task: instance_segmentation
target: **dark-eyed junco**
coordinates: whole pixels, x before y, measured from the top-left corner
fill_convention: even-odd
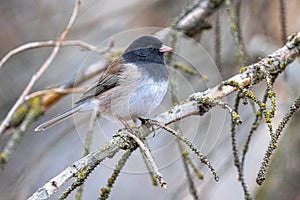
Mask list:
[[[166,46],[158,39],[152,36],[142,36],[131,43],[122,55],[111,63],[106,70],[94,84],[85,91],[80,100],[75,103],[74,107],[60,114],[45,122],[36,128],[35,131],[41,131],[55,124],[77,112],[92,110],[96,110],[99,114],[115,117],[121,120],[127,120],[134,119],[138,117],[147,117],[161,102],[166,93],[168,85],[168,70],[164,60],[164,52],[168,52],[173,49],[167,46]]]

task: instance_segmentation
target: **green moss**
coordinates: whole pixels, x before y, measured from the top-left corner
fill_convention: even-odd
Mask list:
[[[106,187],[104,187],[100,189],[101,196],[105,194],[109,193],[110,189]]]
[[[77,186],[77,182],[73,181],[71,185],[71,187],[76,187]]]
[[[204,74],[200,77],[205,81],[208,81],[209,79],[208,75]]]
[[[12,116],[11,121],[10,119],[9,126],[11,127],[15,127],[19,125],[21,123],[25,116],[28,111],[29,107],[29,106],[26,101],[25,103],[19,106],[16,110]]]
[[[2,153],[0,153],[0,163],[2,163],[2,164],[7,162],[7,158],[6,154]]]
[[[188,156],[189,155],[188,151],[184,150],[182,153],[182,156]]]
[[[198,170],[196,171],[195,172],[196,176],[200,179],[202,180],[204,177],[202,173]],[[215,174],[214,173],[214,175],[215,175]]]
[[[257,110],[255,114],[256,117],[260,116],[261,114],[260,110]]]
[[[80,170],[78,173],[78,177],[77,175],[78,179],[83,178],[84,174],[85,174],[85,170]]]
[[[276,149],[278,145],[277,142],[273,142],[273,144],[272,144],[274,149]]]
[[[267,63],[270,64],[274,63],[273,62],[273,60],[271,59],[267,59]]]
[[[242,72],[246,71],[247,67],[243,66],[240,68],[240,73],[244,73]]]
[[[260,102],[259,105],[262,110],[266,110],[266,104],[264,102]]]
[[[176,29],[177,24],[175,23],[177,22],[174,22],[170,23],[171,30],[172,29]]]
[[[271,117],[270,112],[267,112],[265,115],[266,120],[265,118],[266,123],[271,123],[271,119],[270,115]]]
[[[280,69],[284,69],[286,65],[282,62],[279,64]]]
[[[151,176],[151,182],[153,186],[157,186],[158,185],[156,180],[154,176],[152,174]]]
[[[273,97],[275,94],[276,93],[272,90],[270,90],[269,89],[268,94],[269,97]]]
[[[235,120],[236,120],[238,116],[237,112],[233,111],[232,114],[232,119]]]
[[[108,180],[108,184],[112,184],[113,183],[115,179],[111,177],[109,178],[108,178],[107,182]]]
[[[237,26],[236,23],[232,22],[231,24],[231,28],[234,32],[235,31],[237,30]]]

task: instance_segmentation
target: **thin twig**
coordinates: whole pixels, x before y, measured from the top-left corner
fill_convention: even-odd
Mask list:
[[[245,60],[245,47],[242,41],[241,31],[239,25],[240,27],[238,16],[239,18],[239,14],[236,13],[240,11],[239,10],[235,10],[234,7],[232,0],[225,0],[225,4],[226,4],[229,17],[230,21],[230,25],[233,38],[234,39],[235,45],[237,48],[237,57],[241,68],[244,64]]]
[[[279,8],[280,12],[279,11],[280,15],[280,19],[281,33],[282,44],[284,44],[286,42],[287,36],[287,29],[286,20],[287,22],[286,17],[286,11],[285,0],[279,0],[279,4],[280,10]]]
[[[279,124],[275,132],[274,136],[271,140],[265,153],[262,164],[261,164],[256,180],[256,182],[260,185],[264,182],[265,178],[265,173],[269,165],[270,159],[273,154],[273,153],[277,147],[277,145],[279,138],[285,127],[291,118],[294,114],[294,113],[298,111],[300,107],[300,95],[293,103],[290,107],[288,112],[285,115],[282,120]]]
[[[87,89],[85,88],[79,87],[81,88],[54,88],[43,90],[38,91],[30,94],[24,97],[26,98],[23,99],[28,100],[35,97],[44,95],[52,93],[63,94],[67,94],[82,93]]]
[[[224,75],[223,69],[221,63],[222,62],[221,58],[221,47],[222,49],[221,42],[221,30],[220,17],[218,12],[216,15],[215,23],[214,34],[214,54],[215,52],[214,58],[216,65],[220,72],[223,77]]]
[[[52,62],[56,56],[66,36],[69,32],[72,26],[73,25],[78,14],[81,2],[80,0],[77,0],[71,17],[65,29],[59,37],[54,48],[52,52],[47,59],[39,69],[32,77],[30,81],[14,105],[10,110],[3,121],[0,126],[0,137],[8,125],[11,118],[16,110],[24,101],[24,97],[28,94],[35,83],[41,76],[46,70]]]
[[[151,169],[151,166],[150,168],[148,161],[147,163],[147,159],[145,155],[140,148],[140,152],[141,154],[147,169],[151,179],[151,182],[153,186],[157,186],[157,179],[156,181],[155,176]],[[149,147],[149,145],[148,145],[146,140],[144,140],[144,144],[145,144],[148,149]]]
[[[135,149],[128,149],[122,156],[119,160],[113,171],[113,173],[109,179],[108,179],[106,187],[101,188],[100,191],[100,195],[98,199],[99,200],[104,200],[108,199],[109,195],[114,184],[117,178],[121,172],[121,171],[125,165],[127,161],[130,157],[134,150]]]
[[[150,151],[145,145],[138,137],[133,134],[129,132],[128,134],[139,146],[141,150],[146,158],[146,160],[148,163],[152,171],[152,172],[159,183],[161,187],[163,187],[165,189],[167,188],[167,184],[160,173],[156,164],[152,156]]]
[[[189,140],[176,131],[165,125],[155,121],[153,121],[151,119],[150,123],[154,125],[158,126],[167,131],[178,138],[179,140],[183,142],[199,157],[201,162],[207,165],[208,167],[211,171],[215,179],[215,181],[219,181],[219,177],[216,172],[215,170],[209,161],[206,156],[199,152],[198,148],[193,145]]]
[[[189,156],[189,153],[185,150],[184,143],[178,139],[177,140],[177,144],[178,142],[179,149],[182,155],[182,159],[185,173],[188,181],[189,189],[190,193],[194,200],[198,200],[200,199],[196,189],[195,184],[192,177],[191,172],[188,166],[188,164],[190,164],[191,163],[193,167],[193,164]],[[194,170],[197,168],[193,168]],[[189,159],[190,163],[188,161]]]
[[[244,175],[244,169],[242,168],[238,153],[238,149],[236,135],[236,131],[237,123],[233,114],[231,117],[231,140],[233,157],[234,161],[234,165],[236,166],[238,174],[238,180],[241,184],[244,194],[244,199],[247,200],[251,200],[252,198],[249,192],[249,190],[246,183]],[[240,96],[240,92],[238,92],[237,96],[236,96],[234,108],[234,112],[238,112],[239,104],[241,99]]]
[[[51,40],[48,41],[40,41],[27,43],[20,46],[12,50],[11,50],[1,59],[0,64],[0,68],[13,56],[26,50],[43,47],[57,46],[57,41]],[[67,40],[61,42],[61,46],[79,46],[86,49],[96,53],[98,54],[102,54],[107,53],[107,49],[103,50],[104,49],[98,49],[97,47],[90,44],[86,42],[79,40]]]
[[[13,132],[12,136],[9,139],[6,143],[6,144],[3,150],[1,151],[0,156],[0,173],[4,168],[4,167],[7,162],[11,157],[11,156],[15,149],[17,144],[19,143],[25,133],[25,131],[29,124],[29,122],[28,120],[24,120],[21,125],[19,129]]]
[[[84,157],[89,154],[90,150],[90,149],[92,138],[94,131],[94,127],[98,116],[96,112],[94,110],[91,115],[88,129],[87,133],[85,137],[84,145],[84,149],[82,155],[82,157]],[[81,200],[82,196],[83,189],[83,185],[84,184],[80,185],[75,196],[76,200]]]
[[[199,73],[198,71],[194,69],[190,66],[184,63],[179,61],[179,62],[174,63],[172,66],[174,69],[178,69],[183,72],[193,76],[199,77],[205,81],[209,80],[208,79],[208,76],[204,74]],[[170,66],[169,63],[168,66]]]
[[[228,110],[231,115],[232,119],[235,121],[236,125],[241,125],[242,123],[242,121],[240,117],[236,111],[230,107],[227,103],[220,101],[216,101],[216,103],[215,101],[216,105],[220,106],[224,109]]]

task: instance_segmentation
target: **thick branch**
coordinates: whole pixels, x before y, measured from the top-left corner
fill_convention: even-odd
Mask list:
[[[188,8],[184,11],[175,24],[174,28],[177,30],[181,31],[187,35],[191,37],[192,37],[197,34],[206,29],[211,28],[211,26],[208,22],[208,18],[221,6],[224,1],[225,0],[197,0]]]

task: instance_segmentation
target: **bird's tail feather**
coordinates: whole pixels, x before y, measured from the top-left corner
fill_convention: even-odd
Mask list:
[[[78,104],[78,105],[67,110],[57,115],[43,123],[37,127],[36,126],[35,131],[40,131],[44,130],[53,125],[57,123],[62,121],[70,116],[75,113],[81,110],[82,106],[82,104]]]

